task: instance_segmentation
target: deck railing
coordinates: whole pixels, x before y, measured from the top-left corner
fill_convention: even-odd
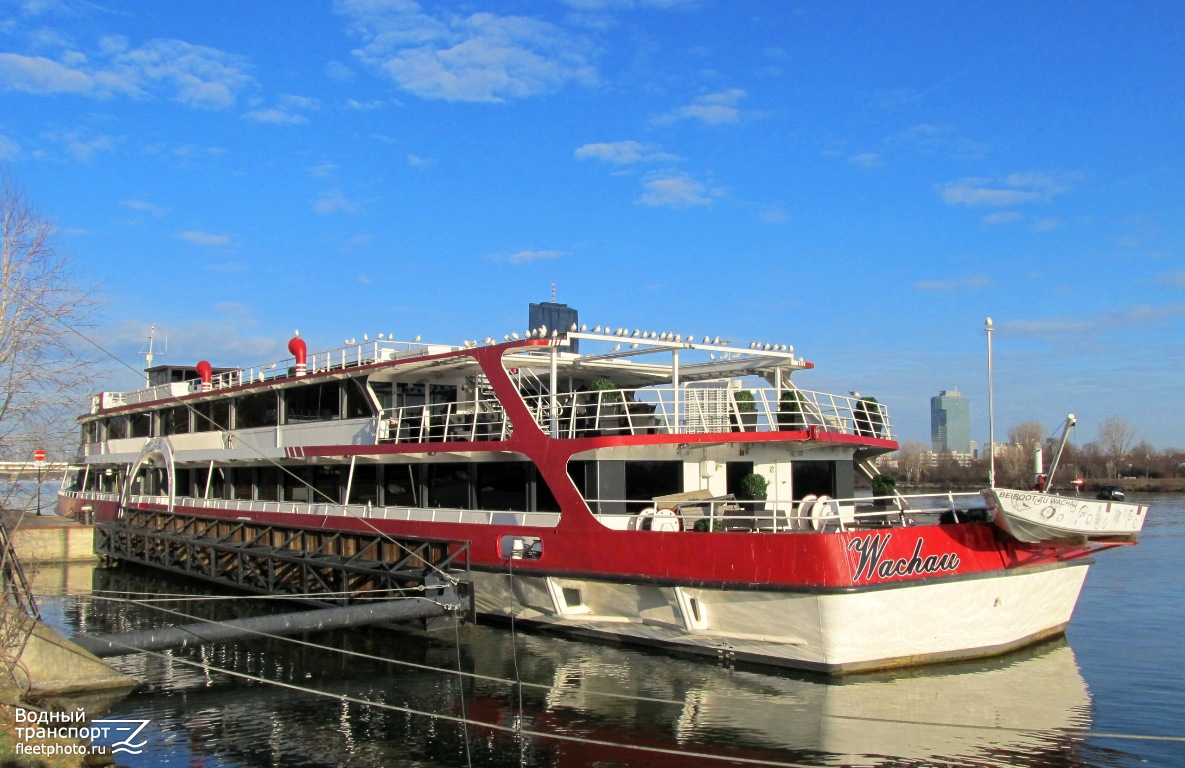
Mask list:
[[[588,503],[598,520],[608,528],[619,530],[731,532],[760,532],[765,533],[847,531],[902,527],[935,522],[979,522],[987,520],[983,499],[974,492],[838,499],[811,496],[796,500],[742,501],[730,496],[668,503],[634,499],[588,499]],[[174,500],[177,507],[206,507],[232,512],[328,516],[495,525],[556,527],[562,513],[427,507],[348,505],[315,502],[211,499],[179,497]],[[127,503],[167,505],[168,496],[131,495]],[[100,494],[75,491],[71,496],[90,498]]]
[[[770,387],[745,390],[728,387],[688,387],[677,390],[673,387],[650,387],[634,390],[607,390],[563,393],[555,396],[556,409],[552,412],[550,395],[530,396],[525,399],[537,423],[545,431],[551,431],[554,422],[557,437],[568,438],[623,434],[688,434],[718,432],[759,432],[819,429],[853,435],[891,439],[892,432],[887,408],[880,403],[855,397],[801,390],[778,390]]]
[[[483,399],[476,401],[409,406],[384,409],[379,418],[378,438],[380,442],[411,443],[421,443],[445,441],[503,441],[508,439],[512,430],[512,425],[496,400]]]
[[[908,526],[938,521],[956,523],[986,520],[986,506],[978,493],[949,493],[835,499],[825,496],[810,495],[798,500],[774,500],[748,501],[729,496],[674,502],[616,499],[588,499],[589,508],[607,528],[626,530],[791,532],[796,531],[845,531]]]

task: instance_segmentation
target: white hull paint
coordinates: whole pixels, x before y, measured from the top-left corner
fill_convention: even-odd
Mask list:
[[[719,658],[837,673],[994,655],[1065,631],[1088,570],[1087,561],[1075,564],[993,574],[988,576],[833,593],[732,590],[630,584],[513,574],[475,573],[478,613],[489,616],[514,619],[570,633],[635,642]]]

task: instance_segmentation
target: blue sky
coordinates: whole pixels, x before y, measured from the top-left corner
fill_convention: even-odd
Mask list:
[[[1185,446],[1185,240],[1185,8],[1176,2],[1109,3],[787,2],[732,0],[543,0],[143,3],[0,0],[0,158],[57,226],[82,282],[96,285],[106,304],[93,335],[134,367],[151,323],[170,338],[166,362],[248,366],[282,358],[293,327],[317,350],[369,331],[455,343],[524,328],[528,303],[556,296],[594,323],[788,343],[819,368],[798,378],[802,388],[870,394],[889,404],[900,439],[929,442],[929,396],[956,386],[972,401],[973,439],[987,440],[984,317],[995,317],[996,434],[1029,419],[1053,429],[1068,410],[1079,414],[1078,444],[1094,439],[1104,417],[1123,416],[1155,447]],[[135,388],[134,374],[114,367],[95,388]]]

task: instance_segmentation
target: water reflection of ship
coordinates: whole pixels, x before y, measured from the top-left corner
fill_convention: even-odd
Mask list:
[[[790,752],[798,760],[810,755],[843,756],[845,765],[879,764],[883,758],[952,761],[967,765],[1078,765],[1074,757],[1090,724],[1090,696],[1069,645],[1061,640],[990,662],[935,667],[913,673],[849,678],[841,682],[712,668],[608,648],[568,648],[572,655],[556,664],[542,710],[560,718],[554,727],[612,741],[633,740],[634,729],[652,742],[657,727],[669,734],[673,746],[690,751],[755,750],[768,758],[771,750]],[[483,657],[476,665],[507,673],[507,648],[485,642],[472,648]],[[533,641],[518,650],[519,660],[539,653]],[[562,714],[568,713],[571,725],[564,727]]]
[[[370,629],[308,638],[370,657],[352,657],[330,650],[270,639],[202,649],[191,658],[212,666],[378,703],[370,707],[225,679],[169,655],[126,657],[122,664],[162,695],[127,702],[129,706],[178,736],[184,733],[191,752],[231,754],[244,763],[269,762],[270,757],[302,755],[310,763],[386,763],[415,757],[427,764],[453,764],[461,727],[383,708],[385,704],[469,719],[571,739],[530,738],[527,764],[568,767],[590,765],[688,765],[690,753],[726,754],[752,760],[878,765],[888,760],[953,762],[962,765],[1078,766],[1091,700],[1070,647],[1061,641],[986,662],[835,681],[733,670],[634,649],[578,642],[550,636],[471,626],[461,629],[459,644],[452,632],[428,636]],[[509,733],[469,726],[474,765],[515,747]],[[94,625],[125,622],[104,612],[96,606],[87,616]],[[521,712],[513,678],[524,681]],[[122,577],[102,576],[105,587],[125,583]],[[383,659],[426,666],[410,669]],[[454,676],[458,665],[473,677]],[[644,753],[611,744],[646,748]]]

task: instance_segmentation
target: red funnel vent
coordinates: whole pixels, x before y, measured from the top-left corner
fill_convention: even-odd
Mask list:
[[[307,371],[307,348],[304,340],[298,336],[294,336],[288,343],[288,350],[295,358],[295,376],[304,376]]]

